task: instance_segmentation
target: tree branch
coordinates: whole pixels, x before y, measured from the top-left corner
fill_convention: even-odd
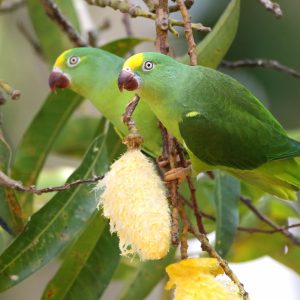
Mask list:
[[[294,69],[288,67],[275,60],[261,59],[246,59],[242,60],[239,60],[230,62],[230,61],[223,60],[221,63],[221,67],[229,68],[233,69],[243,67],[251,67],[249,68],[261,67],[270,68],[287,74],[297,78],[300,78],[300,72]]]
[[[179,4],[174,4],[176,5],[169,6],[169,12],[172,13],[176,12],[180,10],[180,8]],[[184,3],[184,4],[188,10],[191,8],[194,3],[194,0],[185,0]]]
[[[208,253],[210,257],[216,258],[227,276],[236,284],[238,288],[240,293],[244,300],[249,300],[249,296],[247,292],[245,290],[243,285],[228,265],[227,261],[226,261],[220,256],[209,242],[209,241],[206,235],[201,233],[188,221],[189,223],[189,231],[200,241],[202,250],[207,252]]]
[[[269,0],[258,0],[267,10],[271,12],[278,18],[282,17],[283,14],[279,4],[271,1]]]
[[[17,90],[12,87],[6,82],[2,80],[0,80],[0,89],[2,89],[6,94],[10,96],[12,100],[16,100],[20,98],[21,94],[19,90]],[[3,98],[3,94],[1,93],[2,98]]]
[[[26,192],[40,195],[40,194],[52,192],[59,192],[70,189],[82,184],[91,183],[95,183],[104,178],[103,174],[99,176],[94,176],[93,178],[89,179],[79,179],[69,183],[67,183],[61,186],[42,188],[43,189],[38,189],[34,186],[26,187],[20,182],[13,179],[9,177],[1,171],[0,172],[0,185],[15,190],[22,192]]]
[[[73,42],[76,46],[80,47],[84,47],[88,46],[88,43],[84,40],[82,38],[72,25],[68,20],[62,13],[56,4],[51,0],[40,0],[47,14],[54,22],[58,24],[62,31],[66,33],[66,34],[72,43]]]
[[[140,8],[139,6],[131,5],[120,0],[85,0],[88,4],[103,7],[111,7],[112,9],[121,11],[123,13],[127,13],[132,17],[142,17],[152,19],[152,20],[156,20],[156,14],[149,11],[145,11]],[[184,22],[176,20],[176,19],[169,18],[168,25],[168,29],[173,33],[174,33],[173,26],[177,26],[184,27]],[[192,23],[191,25],[192,29],[193,29],[204,32],[210,32],[212,28],[204,26],[200,23]]]
[[[293,244],[300,245],[300,239],[297,239],[292,233],[285,229],[281,227],[276,224],[270,219],[259,211],[252,203],[251,200],[243,196],[240,196],[240,200],[257,216],[260,220],[267,224],[271,227],[278,232],[280,232],[290,240]]]
[[[190,65],[194,65],[193,66],[197,65],[197,64],[196,43],[195,43],[191,26],[191,18],[189,14],[188,10],[183,0],[176,0],[177,4],[179,8],[184,22],[185,34],[188,44],[188,53],[190,57]]]

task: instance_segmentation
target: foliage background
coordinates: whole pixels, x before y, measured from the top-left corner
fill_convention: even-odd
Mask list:
[[[25,7],[9,15],[0,15],[0,78],[3,78],[22,91],[22,97],[18,102],[10,101],[1,108],[1,120],[8,140],[13,147],[17,145],[32,118],[43,102],[49,91],[47,80],[49,73],[49,67],[36,55],[27,41],[17,28],[16,23],[20,22],[34,34]],[[299,70],[300,66],[300,38],[299,34],[300,22],[298,13],[300,9],[300,2],[296,0],[286,1],[279,1],[284,13],[284,17],[277,21],[273,15],[266,11],[255,1],[242,1],[240,23],[237,37],[225,59],[232,60],[246,58],[269,58],[278,60],[284,64]],[[229,73],[241,81],[266,104],[274,114],[287,129],[300,128],[299,114],[300,110],[300,80],[272,70],[264,69],[243,69],[231,71],[223,68],[222,71]],[[121,15],[117,12],[112,12],[109,8],[105,9],[90,7],[88,9],[93,17],[93,22],[100,24],[108,17],[111,21],[111,28],[105,31],[100,35],[103,43],[125,35],[124,28],[120,20]],[[197,2],[193,9],[193,20],[198,20],[207,25],[213,25],[224,8],[229,1],[203,0]],[[132,23],[135,36],[154,37],[154,29],[153,22],[148,20],[134,19]],[[79,160],[62,158],[52,155],[47,164],[52,168],[58,166],[78,166]],[[176,53],[180,54],[186,51],[184,38],[176,40],[172,38],[171,43]],[[60,171],[54,183],[47,179],[42,183],[45,185],[62,183],[70,169],[64,169],[64,172]],[[85,104],[81,108],[79,114],[87,114],[100,115],[91,105]],[[139,50],[150,50],[151,44],[139,46]],[[199,34],[198,41],[202,38]],[[80,0],[74,2],[79,4]]]

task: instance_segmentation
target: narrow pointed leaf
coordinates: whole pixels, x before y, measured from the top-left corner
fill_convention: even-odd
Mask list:
[[[112,53],[121,57],[125,55],[130,51],[136,46],[143,42],[151,42],[154,40],[143,38],[137,38],[127,37],[129,38],[124,38],[116,40],[113,41],[100,47],[101,49]]]
[[[71,115],[81,102],[83,98],[68,90],[60,91],[56,94],[50,94],[46,100],[42,107],[34,118],[29,127],[26,131],[17,149],[15,159],[12,170],[12,176],[14,179],[22,181],[25,186],[29,186],[35,184],[38,176],[43,166],[47,156],[57,137]],[[32,197],[32,195],[24,193],[19,195],[19,202],[23,207]]]
[[[133,299],[138,300],[142,300],[146,298],[146,297],[166,274],[165,269],[170,263],[174,262],[175,248],[171,248],[169,253],[164,259],[156,261],[148,261],[141,264],[132,280],[127,284],[119,300],[131,300]]]
[[[216,181],[214,199],[215,197],[216,213],[217,224],[216,231],[216,249],[219,254],[223,257],[225,257],[231,246],[234,240],[234,239],[239,221],[239,215],[238,211],[240,191],[240,184],[238,180],[226,174],[226,175],[220,171],[219,171],[215,173],[216,175]]]
[[[94,211],[97,205],[96,192],[93,185],[83,184],[72,189],[57,193],[43,208],[33,215],[24,230],[2,254],[0,257],[0,291],[3,291],[15,285],[46,264],[63,250],[83,227]],[[92,144],[79,168],[73,174],[68,181],[70,182],[79,179],[92,177],[95,174],[104,174],[107,168],[107,157],[105,145],[105,137],[101,134]]]
[[[198,64],[212,68],[216,68],[219,64],[226,54],[232,43],[235,37],[237,31],[239,19],[240,9],[240,0],[231,0],[227,7],[213,28],[213,30],[198,44],[196,49],[197,55]],[[189,55],[184,55],[181,60],[184,63],[189,64]]]
[[[42,299],[60,300],[67,299],[71,300],[82,299],[98,300],[101,295],[109,283],[118,264],[120,259],[118,243],[118,238],[114,235],[110,235],[109,227],[106,220],[97,212],[92,218],[88,226],[75,243],[61,267],[54,277],[50,282],[44,292]]]
[[[78,157],[82,157],[88,146],[95,135],[96,130],[99,125],[99,118],[91,117],[85,117],[75,117],[70,119],[57,138],[53,147],[53,152],[58,153],[56,154]]]
[[[11,234],[14,234],[21,231],[23,228],[23,222],[22,218],[21,209],[17,200],[15,193],[10,189],[4,188],[0,188],[0,226],[6,231]],[[0,169],[3,173],[8,174],[9,170],[9,166],[11,155],[11,150],[9,146],[5,140],[1,130],[0,131]]]

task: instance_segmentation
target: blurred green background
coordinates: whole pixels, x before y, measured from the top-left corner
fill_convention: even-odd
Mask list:
[[[17,28],[17,24],[22,24],[34,38],[29,18],[24,7],[15,12],[8,14],[0,14],[0,78],[8,81],[15,87],[21,90],[22,96],[18,102],[10,101],[1,108],[1,120],[8,138],[15,146],[28,124],[49,91],[47,83],[48,68],[37,55],[32,47]],[[300,70],[300,36],[299,32],[300,24],[299,14],[300,4],[298,0],[283,1],[279,2],[285,15],[280,19],[276,19],[272,13],[266,11],[257,1],[241,1],[242,6],[239,30],[235,41],[226,58],[232,60],[247,58],[262,58],[275,59],[288,66]],[[279,72],[268,69],[248,69],[231,70],[223,69],[221,70],[238,78],[255,94],[264,102],[284,126],[288,129],[300,127],[299,115],[300,111],[300,80]],[[126,35],[120,20],[120,14],[109,9],[103,9],[92,7],[87,7],[92,14],[92,20],[96,26],[103,23],[105,19],[109,20],[111,25],[109,29],[101,33],[102,42],[107,41]],[[192,10],[193,21],[200,21],[206,25],[213,25],[222,11],[229,1],[221,0],[203,0],[196,2]],[[137,36],[148,36],[153,38],[154,34],[153,22],[142,19],[132,19],[133,32]],[[176,39],[171,36],[171,45],[176,54],[184,53],[186,47],[184,38]],[[146,44],[139,48],[145,50],[152,50],[154,45]],[[195,37],[200,41],[201,37],[199,34]],[[85,5],[84,1],[78,0],[81,4]],[[141,5],[141,1],[135,1]]]
[[[47,82],[50,69],[36,53],[32,47],[18,29],[17,24],[21,24],[35,40],[31,24],[25,7],[10,14],[0,14],[0,79],[6,80],[14,87],[20,90],[22,94],[21,99],[17,101],[9,101],[1,108],[0,119],[9,142],[13,147],[17,145],[27,127],[49,92],[49,88]],[[280,1],[284,16],[280,19],[276,19],[272,13],[266,11],[256,0],[242,0],[240,24],[237,36],[226,58],[228,60],[234,60],[248,58],[259,58],[274,59],[290,67],[300,70],[300,36],[299,32],[300,24],[299,14],[300,10],[300,0]],[[300,80],[283,73],[268,69],[246,69],[230,70],[222,68],[221,70],[237,78],[265,103],[286,129],[300,128]],[[125,36],[125,30],[121,20],[121,14],[108,8],[104,9],[86,6],[84,0],[74,0],[82,16],[89,11],[92,18],[85,17],[81,28],[99,27],[107,18],[110,22],[110,29],[100,31],[100,44]],[[229,1],[221,0],[196,0],[192,11],[193,21],[199,21],[206,25],[213,26]],[[153,21],[142,19],[133,19],[132,24],[134,36],[154,38],[155,33]],[[186,52],[186,40],[182,37],[177,39],[170,35],[171,48],[178,55]],[[85,103],[79,113],[84,114],[95,113],[90,106]],[[139,46],[137,50],[153,50],[154,46],[150,43]],[[55,163],[62,165],[71,164],[64,160]],[[202,39],[204,35],[196,34],[197,42]],[[139,4],[143,1],[131,1]],[[179,30],[182,36],[183,31]]]

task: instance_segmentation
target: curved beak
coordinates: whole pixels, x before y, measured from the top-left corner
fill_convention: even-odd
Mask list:
[[[119,75],[118,80],[118,87],[121,92],[125,89],[129,91],[133,91],[139,88],[140,82],[140,78],[130,70],[128,69],[123,69]]]
[[[65,88],[69,87],[70,83],[70,81],[67,75],[62,72],[61,70],[57,69],[54,68],[50,75],[48,80],[49,86],[52,91],[52,92],[56,90],[56,88]]]

